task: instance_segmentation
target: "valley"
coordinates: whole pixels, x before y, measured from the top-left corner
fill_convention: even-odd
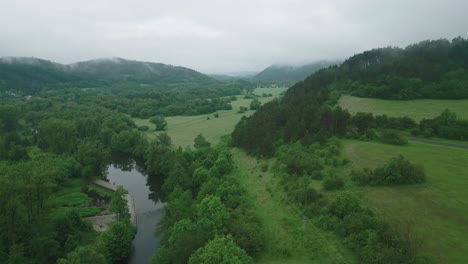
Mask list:
[[[467,60],[468,40],[460,38],[424,41],[401,48],[392,47],[372,49],[352,56],[336,65],[322,61],[302,67],[269,67],[255,77],[231,78],[217,76],[218,80],[191,69],[167,64],[112,58],[64,64],[33,58],[3,58],[0,62],[0,259],[12,263],[39,264],[190,263],[464,263],[468,261],[468,247],[464,240],[468,232],[468,170],[468,111]],[[90,218],[109,214],[114,218],[101,228],[93,227]],[[112,192],[92,185],[99,180],[117,184]],[[135,209],[128,206],[128,195],[135,197]]]

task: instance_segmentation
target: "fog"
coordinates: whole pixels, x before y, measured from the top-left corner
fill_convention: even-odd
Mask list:
[[[207,73],[216,73],[260,70],[272,64],[302,64],[325,59],[344,59],[352,55],[374,47],[401,46],[428,39],[467,37],[468,15],[468,1],[454,0],[441,1],[419,0],[411,1],[331,0],[327,1],[299,0],[280,1],[276,0],[239,0],[235,1],[219,0],[206,0],[190,1],[186,0],[156,1],[133,0],[79,1],[47,0],[38,1],[28,0],[0,0],[0,56],[29,56],[42,58],[62,63],[68,63],[106,57],[115,57],[185,66]]]

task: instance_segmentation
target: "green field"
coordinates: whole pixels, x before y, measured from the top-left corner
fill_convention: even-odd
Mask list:
[[[360,98],[347,95],[342,95],[339,101],[339,105],[344,108],[349,110],[351,113],[362,112],[370,112],[376,115],[380,115],[385,114],[389,116],[398,117],[408,116],[418,121],[424,118],[432,118],[438,116],[441,112],[447,108],[456,113],[459,118],[468,119],[468,100],[438,100],[426,99],[402,101],[394,100],[387,100],[368,98]]]
[[[418,237],[412,240],[421,242],[421,252],[433,256],[437,263],[468,263],[468,244],[466,240],[468,233],[468,150],[449,147],[436,146],[419,143],[411,143],[405,146],[395,146],[371,142],[344,140],[344,154],[358,167],[364,167],[373,168],[386,162],[392,157],[401,154],[417,164],[423,165],[427,176],[427,181],[419,185],[391,187],[355,187],[355,191],[361,195],[364,201],[374,208],[385,219],[401,230],[413,230]]]
[[[238,95],[238,100],[231,102],[233,110],[228,110],[218,111],[219,117],[215,119],[214,114],[210,114],[194,116],[182,116],[166,117],[167,129],[166,131],[172,139],[174,145],[184,147],[189,146],[193,146],[193,139],[200,133],[210,142],[213,144],[219,143],[221,137],[232,132],[235,126],[242,117],[251,115],[254,111],[247,111],[243,113],[238,113],[241,106],[248,108],[252,99],[243,99],[243,96]],[[288,88],[258,88],[254,90],[256,94],[271,93],[273,97],[260,97],[259,99],[262,103],[262,104],[270,101],[277,96]],[[145,125],[154,129],[154,125],[150,123],[148,119],[132,118],[139,127]],[[151,139],[155,137],[158,132],[150,131],[145,132],[146,136]]]
[[[289,203],[282,187],[278,183],[278,178],[275,178],[270,171],[261,172],[261,168],[264,163],[269,163],[270,167],[274,161],[260,161],[253,157],[238,149],[233,149],[232,153],[237,165],[238,165],[235,171],[248,193],[248,197],[255,199],[256,211],[265,229],[266,239],[266,248],[262,254],[255,262],[258,263],[288,263],[293,264],[298,263],[354,263],[356,262],[353,254],[348,249],[344,248],[339,238],[335,235],[317,228],[313,223],[302,214],[300,209],[293,204]]]

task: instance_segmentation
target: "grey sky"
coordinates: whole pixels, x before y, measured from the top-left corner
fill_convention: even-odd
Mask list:
[[[325,59],[341,59],[371,48],[387,46],[403,46],[426,39],[468,37],[468,0],[394,0],[388,1],[366,0],[330,0],[326,1],[306,0],[162,0],[0,0],[0,56],[32,56],[67,63],[105,57],[121,57],[131,59],[158,62],[189,67],[204,72],[223,72],[259,70],[274,63],[300,64]]]

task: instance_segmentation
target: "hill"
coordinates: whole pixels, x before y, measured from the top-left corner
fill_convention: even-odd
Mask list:
[[[314,63],[300,66],[284,65],[273,65],[268,67],[253,77],[252,80],[260,84],[266,85],[270,85],[272,84],[284,86],[289,86],[295,83],[304,79],[311,74],[321,69],[337,63],[337,61],[322,61]]]
[[[337,99],[344,93],[387,99],[433,98],[437,99],[468,98],[467,72],[468,40],[457,38],[451,41],[446,40],[424,41],[404,48],[386,48],[370,50],[351,57],[341,65],[323,69],[290,87],[283,98],[263,105],[256,113],[240,121],[232,134],[232,143],[252,154],[263,157],[271,157],[280,162],[275,168],[281,185],[291,198],[297,196],[296,203],[310,217],[315,218],[318,226],[334,232],[343,238],[344,244],[357,255],[358,263],[463,263],[467,258],[464,249],[454,247],[466,232],[459,223],[467,222],[466,215],[457,214],[464,211],[465,206],[455,202],[467,193],[455,187],[466,183],[459,177],[466,161],[466,152],[438,146],[425,146],[407,142],[397,134],[409,129],[422,136],[441,135],[446,138],[466,131],[467,121],[457,119],[456,114],[446,110],[435,119],[422,120],[419,125],[408,117],[394,118],[363,113],[351,114],[337,105]],[[358,181],[369,175],[364,168],[374,169],[374,176],[385,172],[393,176],[400,175],[395,169],[396,163],[395,155],[403,155],[422,168],[427,169],[427,180],[402,185],[378,184],[363,187]],[[335,218],[337,204],[349,212]],[[326,198],[314,202],[306,193]],[[404,180],[419,174],[413,170]],[[427,131],[425,127],[430,127],[430,132],[423,134],[418,131]],[[343,145],[346,160],[341,160]],[[300,186],[309,187],[301,194]],[[358,211],[372,212],[359,216]],[[360,139],[351,142],[342,138]],[[363,169],[360,175],[355,169]],[[467,136],[455,138],[465,140]]]
[[[445,99],[457,99],[468,98],[468,40],[457,38],[451,42],[447,40],[425,41],[402,48],[386,48],[370,50],[351,57],[339,66],[335,66],[320,70],[303,81],[297,83],[289,89],[283,99],[266,105],[247,120],[239,124],[233,134],[233,139],[236,144],[258,154],[267,155],[273,154],[275,141],[280,139],[284,142],[292,142],[302,139],[319,140],[332,135],[344,135],[350,122],[349,113],[338,108],[332,109],[327,105],[336,103],[341,93],[350,93],[360,96],[375,97],[387,99],[407,99],[422,98]]]
[[[188,84],[194,83],[201,84],[212,84],[218,82],[214,79],[191,69],[158,63],[135,61],[118,58],[99,59],[75,63],[66,65],[35,58],[26,58],[10,57],[0,59],[0,91],[13,90],[32,94],[45,89],[55,89],[75,87],[79,88],[88,87],[99,87],[122,84],[151,85],[165,86],[165,85]]]

